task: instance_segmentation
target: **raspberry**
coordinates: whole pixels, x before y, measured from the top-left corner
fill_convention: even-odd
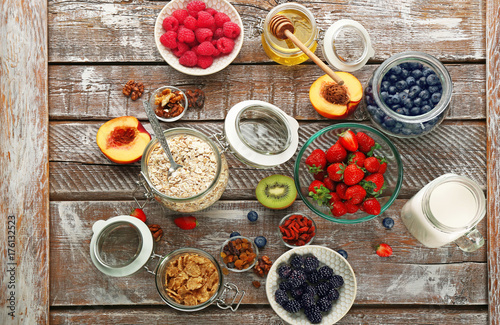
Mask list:
[[[223,29],[221,28],[217,28],[214,33],[213,39],[214,38],[215,40],[219,39],[224,36]]]
[[[211,8],[206,8],[205,11],[209,13],[209,14],[213,16],[218,13],[215,9]]]
[[[198,50],[198,45],[194,45],[196,46],[191,47],[190,51],[194,52],[198,57],[197,48]]]
[[[165,33],[160,37],[160,42],[166,47],[170,49],[173,49],[177,48],[177,43],[176,39],[177,37],[177,33],[174,31],[169,31]]]
[[[184,19],[184,27],[193,31],[196,30],[197,26],[197,22],[196,18],[192,17],[193,16],[189,16]]]
[[[217,40],[217,48],[221,53],[226,54],[227,54],[231,53],[234,47],[234,41],[231,39],[224,37],[223,37]]]
[[[178,32],[177,38],[179,42],[182,42],[187,44],[192,43],[195,39],[195,35],[193,31],[189,29],[185,28],[180,28]]]
[[[210,28],[214,26],[215,26],[215,22],[214,17],[207,12],[205,11],[200,11],[198,14],[197,22],[197,26],[200,28]]]
[[[201,43],[205,41],[211,41],[212,39],[213,33],[210,29],[206,28],[197,28],[195,31],[195,33],[197,41]]]
[[[210,42],[208,41],[204,41],[206,42],[202,42],[198,47],[196,51],[197,54],[203,56],[212,56],[215,50],[215,49],[214,45]]]
[[[224,23],[229,22],[231,21],[229,17],[224,13],[220,12],[219,12],[214,15],[215,23],[217,27],[223,27]]]
[[[169,16],[164,19],[162,25],[165,31],[177,31],[179,27],[179,22],[175,17]]]
[[[241,31],[240,27],[235,23],[231,22],[227,22],[223,24],[223,31],[225,36],[231,39],[234,39],[239,36],[239,35]]]
[[[213,57],[211,56],[198,56],[198,59],[197,64],[200,68],[205,69],[211,66],[213,62]],[[199,47],[198,48],[199,50]]]
[[[180,9],[178,10],[174,10],[176,11],[172,12],[172,16],[176,18],[178,20],[179,24],[184,24],[184,21],[189,15],[187,11],[188,10]]]
[[[217,43],[214,39],[212,42],[212,45],[214,45],[214,51],[212,55],[215,58],[219,57],[221,54],[220,50],[218,50],[216,46],[217,46]]]
[[[192,67],[196,66],[197,62],[197,55],[192,51],[186,51],[179,59],[179,63],[184,66],[188,67]]]
[[[187,10],[191,16],[197,18],[199,12],[203,10],[205,10],[206,6],[204,2],[200,1],[193,1],[187,4]]]
[[[291,267],[290,266],[285,264],[286,265],[281,265],[278,269],[278,274],[281,278],[286,279],[291,275],[292,271]]]
[[[179,58],[180,57],[187,51],[191,48],[186,44],[181,42],[178,42],[177,45],[177,49],[173,51],[173,53],[175,56]]]

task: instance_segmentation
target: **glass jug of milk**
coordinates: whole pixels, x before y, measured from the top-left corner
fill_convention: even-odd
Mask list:
[[[475,251],[484,245],[484,239],[475,226],[482,220],[486,213],[486,200],[483,192],[477,183],[465,177],[453,174],[445,174],[432,181],[423,188],[403,206],[401,214],[403,222],[412,235],[427,247],[434,248],[440,247],[454,241],[461,250],[468,252]]]

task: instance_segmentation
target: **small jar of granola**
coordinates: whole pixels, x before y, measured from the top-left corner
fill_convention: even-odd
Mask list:
[[[220,199],[227,185],[229,175],[227,162],[225,156],[211,139],[196,130],[187,128],[175,128],[163,131],[169,145],[174,161],[183,166],[169,175],[168,171],[170,164],[168,159],[157,139],[151,140],[144,152],[141,162],[141,173],[156,200],[168,208],[178,212],[194,212],[207,208]]]

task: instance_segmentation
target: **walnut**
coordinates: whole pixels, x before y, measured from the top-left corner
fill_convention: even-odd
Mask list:
[[[268,258],[270,257],[263,255],[265,256],[259,257],[258,261],[253,270],[255,274],[256,274],[261,277],[265,277],[269,272],[270,269],[272,265],[272,261]]]
[[[259,281],[252,281],[253,286],[258,289],[259,287],[260,289],[261,283]]]
[[[154,240],[158,242],[161,238],[163,234],[163,231],[159,225],[155,224],[151,225],[148,225],[148,227],[151,232],[153,236]]]
[[[129,80],[124,87],[122,91],[124,95],[129,96],[130,96],[132,100],[136,100],[141,97],[144,91],[144,87],[143,83],[139,82],[138,83],[133,80]]]
[[[155,94],[155,105],[157,105],[155,110],[155,114],[160,117],[167,118],[172,118],[180,115],[184,110],[182,104],[184,97],[180,91],[171,92],[169,88],[163,90],[160,94]]]
[[[189,105],[187,106],[190,108],[196,108],[200,109],[204,107],[205,96],[204,92],[200,89],[197,89],[193,90],[187,90],[186,93],[186,97],[187,95]]]

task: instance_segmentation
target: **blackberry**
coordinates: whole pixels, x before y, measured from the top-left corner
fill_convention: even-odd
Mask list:
[[[334,275],[329,281],[331,284],[333,288],[339,288],[343,286],[344,282],[343,277],[339,275]]]
[[[290,290],[291,288],[291,287],[288,281],[282,281],[279,285],[279,289],[286,291]]]
[[[304,269],[306,273],[309,273],[315,270],[319,267],[319,263],[318,259],[314,256],[310,255],[312,256],[307,256],[304,260]]]
[[[289,278],[290,274],[291,274],[292,270],[290,266],[286,264],[284,264],[278,268],[278,274],[281,278],[285,279]]]
[[[292,289],[290,292],[293,298],[297,300],[298,300],[303,296],[304,290],[305,289],[304,286],[300,286],[300,287]]]
[[[303,269],[303,265],[304,261],[303,257],[299,255],[294,255],[291,260],[290,263],[293,269]]]
[[[304,293],[301,298],[300,301],[302,308],[306,309],[310,307],[314,304],[314,295],[309,294],[305,293]]]
[[[320,311],[317,305],[315,304],[312,305],[304,310],[304,312],[306,315],[307,316],[308,314],[315,313],[320,313]]]
[[[322,280],[326,280],[330,279],[333,275],[333,269],[326,265],[320,268],[319,268],[318,272]]]
[[[314,304],[309,308],[305,310],[305,314],[309,321],[314,324],[320,323],[322,319],[322,315],[321,312],[316,304]]]
[[[324,312],[328,312],[332,307],[332,302],[333,301],[329,300],[328,296],[325,296],[321,298],[316,303],[320,311]]]
[[[331,301],[337,300],[339,297],[339,292],[335,289],[331,289],[333,290],[330,290],[326,297]]]
[[[316,291],[318,295],[318,296],[322,297],[327,295],[332,288],[333,288],[331,283],[329,282],[325,282],[318,284],[316,287]]]
[[[275,301],[279,304],[284,307],[288,302],[289,300],[289,298],[286,292],[286,291],[279,289],[275,291]]]
[[[285,310],[291,313],[295,313],[299,311],[302,307],[300,303],[296,300],[290,300],[284,307]]]
[[[288,280],[290,283],[292,288],[296,288],[299,287],[304,284],[306,280],[306,276],[304,271],[300,270],[293,270]]]
[[[318,284],[320,282],[321,278],[318,271],[315,270],[307,274],[307,280],[312,284]]]
[[[314,297],[316,295],[316,291],[315,287],[310,285],[306,285],[304,290],[304,294],[312,295]]]

